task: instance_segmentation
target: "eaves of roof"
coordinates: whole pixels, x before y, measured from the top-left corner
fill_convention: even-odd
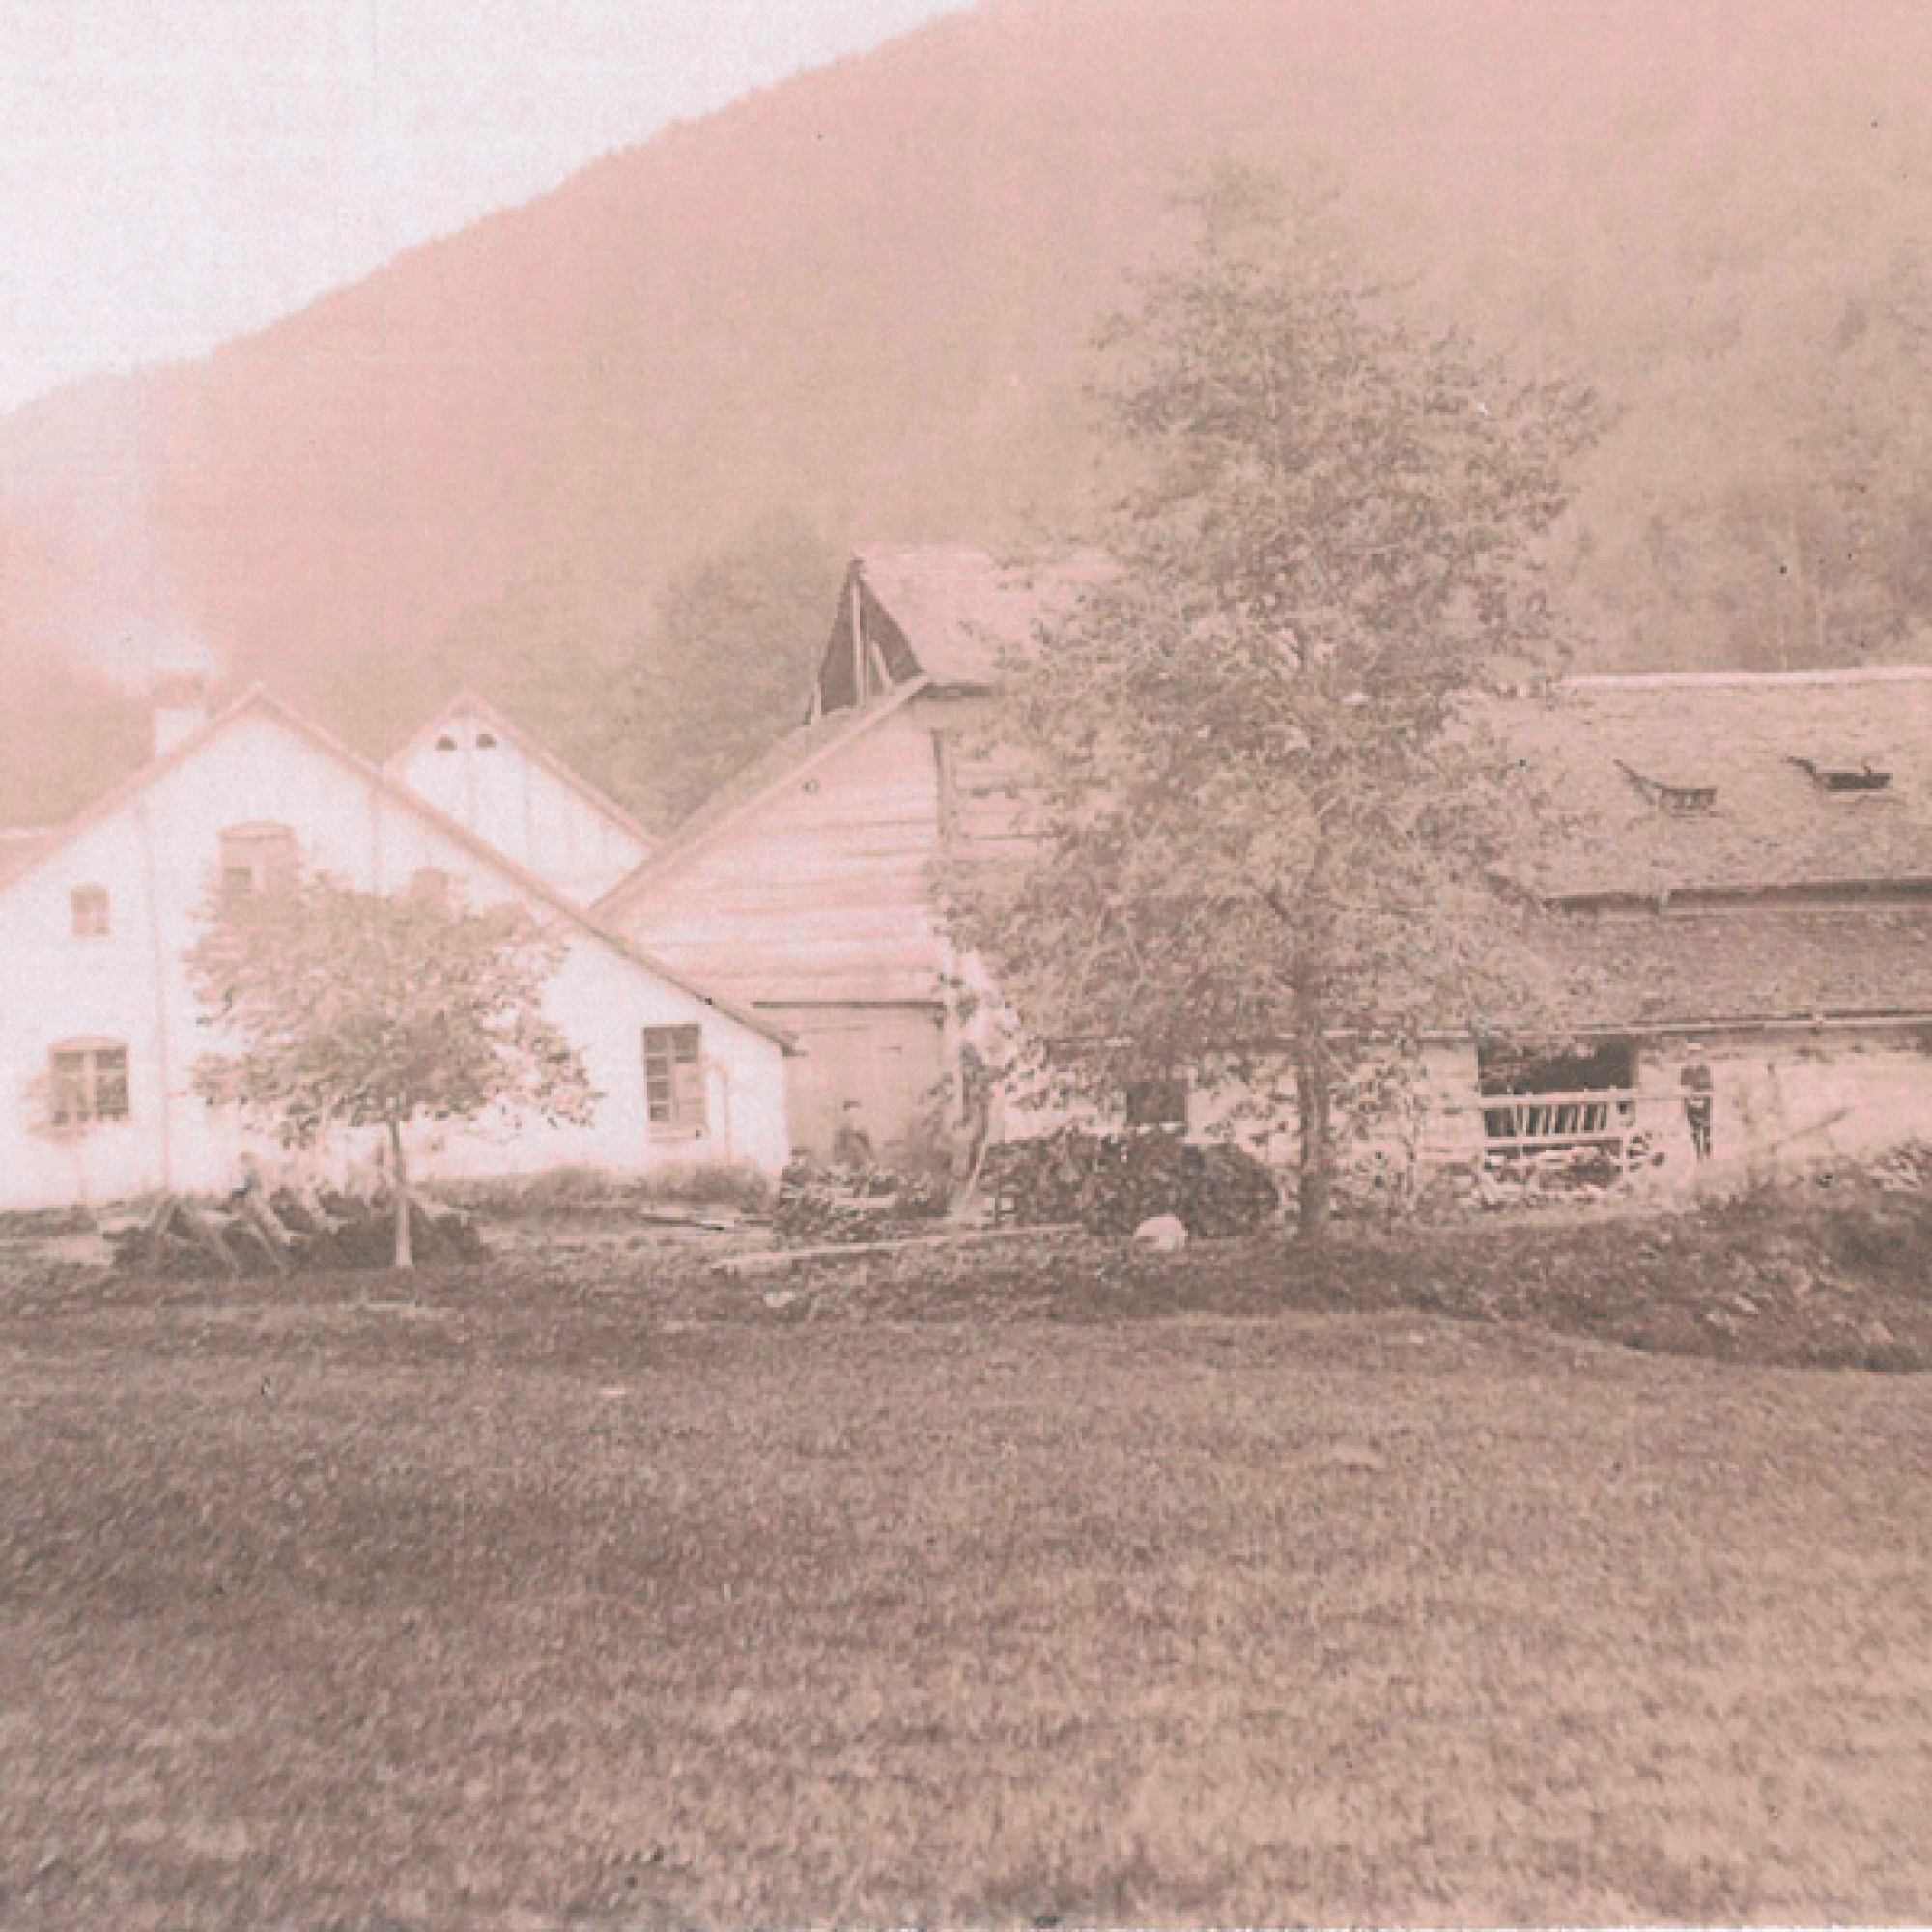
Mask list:
[[[898,686],[863,707],[829,713],[794,730],[699,807],[659,850],[592,905],[593,912],[606,917],[620,914],[781,793],[893,716],[932,684],[924,675]]]
[[[259,683],[249,688],[169,753],[136,771],[53,833],[0,887],[7,891],[91,827],[102,821],[193,758],[244,715],[265,713],[341,764],[386,800],[407,810],[510,881],[552,913],[626,959],[792,1054],[799,1049],[793,1036],[750,1009],[715,993],[598,923],[545,881],[444,813]]]
[[[633,815],[469,686],[464,687],[383,763],[384,772],[399,772],[403,764],[459,715],[471,714],[483,721],[500,737],[506,738],[569,790],[639,843],[647,855],[656,849],[659,840]]]

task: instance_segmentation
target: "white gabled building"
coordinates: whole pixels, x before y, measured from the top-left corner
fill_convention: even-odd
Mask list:
[[[601,1098],[590,1125],[419,1130],[411,1154],[425,1178],[534,1172],[567,1164],[633,1174],[674,1163],[739,1163],[774,1173],[786,1159],[784,1033],[597,926],[569,895],[259,688],[201,724],[185,721],[175,745],[64,828],[0,843],[0,1209],[106,1201],[164,1188],[207,1192],[234,1184],[247,1139],[242,1123],[194,1095],[193,1065],[213,1044],[182,965],[213,889],[289,856],[366,891],[404,891],[423,874],[443,874],[472,905],[519,901],[566,938],[567,956],[546,991],[546,1008],[580,1052]]]
[[[634,818],[474,693],[465,689],[430,720],[384,765],[390,776],[579,905],[589,905],[651,856],[655,841]]]

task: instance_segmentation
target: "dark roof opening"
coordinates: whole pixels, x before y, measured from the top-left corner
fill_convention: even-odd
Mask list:
[[[1714,810],[1718,793],[1716,786],[1688,786],[1658,781],[1619,758],[1615,763],[1635,789],[1656,808],[1673,815],[1686,816],[1707,814]]]
[[[1817,789],[1830,793],[1869,793],[1889,789],[1892,774],[1877,769],[1867,760],[1860,767],[1821,767],[1809,759],[1793,756],[1788,761],[1805,774]]]

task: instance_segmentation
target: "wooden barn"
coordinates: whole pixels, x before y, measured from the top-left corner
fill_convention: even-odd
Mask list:
[[[1560,830],[1515,869],[1548,910],[1548,941],[1574,992],[1554,1034],[1527,1052],[1514,1015],[1498,1014],[1493,1037],[1439,1035],[1426,1050],[1427,1147],[1463,1164],[1555,1157],[1574,1148],[1631,1141],[1666,1178],[1689,1177],[1708,1160],[1776,1164],[1832,1158],[1932,1132],[1932,670],[1910,667],[1772,674],[1687,674],[1573,679],[1551,703],[1524,701],[1497,721],[1566,806]],[[970,549],[864,550],[850,564],[807,723],[706,806],[597,908],[623,934],[781,1024],[806,1050],[789,1067],[793,1144],[824,1151],[844,1103],[857,1100],[876,1139],[914,1140],[964,1040],[949,1017],[947,988],[973,966],[953,955],[938,918],[931,869],[957,841],[997,838],[1010,825],[1012,775],[968,755],[1009,650],[1026,647],[1041,620],[1079,591],[1081,571],[1026,582]],[[1185,1108],[1197,1130],[1225,1111],[1227,1096],[1196,1092]]]
[[[1561,826],[1516,869],[1551,913],[1552,944],[1569,973],[1571,1031],[1540,1063],[1478,1041],[1463,1047],[1460,1084],[1492,1099],[1509,1089],[1543,1103],[1478,1116],[1493,1135],[1513,1126],[1561,1140],[1553,1094],[1603,1093],[1569,1124],[1586,1129],[1620,1115],[1664,1152],[1667,1171],[1688,1176],[1703,1159],[1767,1169],[1821,1162],[1932,1134],[1932,668],[1900,666],[1762,674],[1700,673],[1573,678],[1550,706],[1527,706],[1501,721],[1563,804]]]
[[[825,1153],[844,1106],[856,1100],[875,1141],[899,1153],[927,1131],[961,1045],[949,1015],[948,984],[962,968],[937,919],[930,871],[952,840],[977,837],[1003,822],[1000,782],[962,753],[997,682],[1002,652],[1027,646],[1042,611],[1071,593],[1069,581],[1022,582],[970,548],[864,549],[851,561],[813,691],[810,719],[708,802],[595,910],[619,932],[774,1021],[801,1049],[789,1067],[793,1146]]]

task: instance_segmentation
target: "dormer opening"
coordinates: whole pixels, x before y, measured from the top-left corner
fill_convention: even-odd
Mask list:
[[[1867,795],[1888,789],[1891,782],[1892,773],[1877,768],[1868,758],[1857,766],[1842,765],[1834,766],[1821,765],[1810,759],[1793,755],[1786,760],[1805,774],[1817,790],[1829,794]]]
[[[1689,785],[1661,781],[1639,771],[1620,758],[1615,763],[1635,790],[1656,809],[1673,816],[1706,816],[1714,811],[1718,794],[1716,786]]]

